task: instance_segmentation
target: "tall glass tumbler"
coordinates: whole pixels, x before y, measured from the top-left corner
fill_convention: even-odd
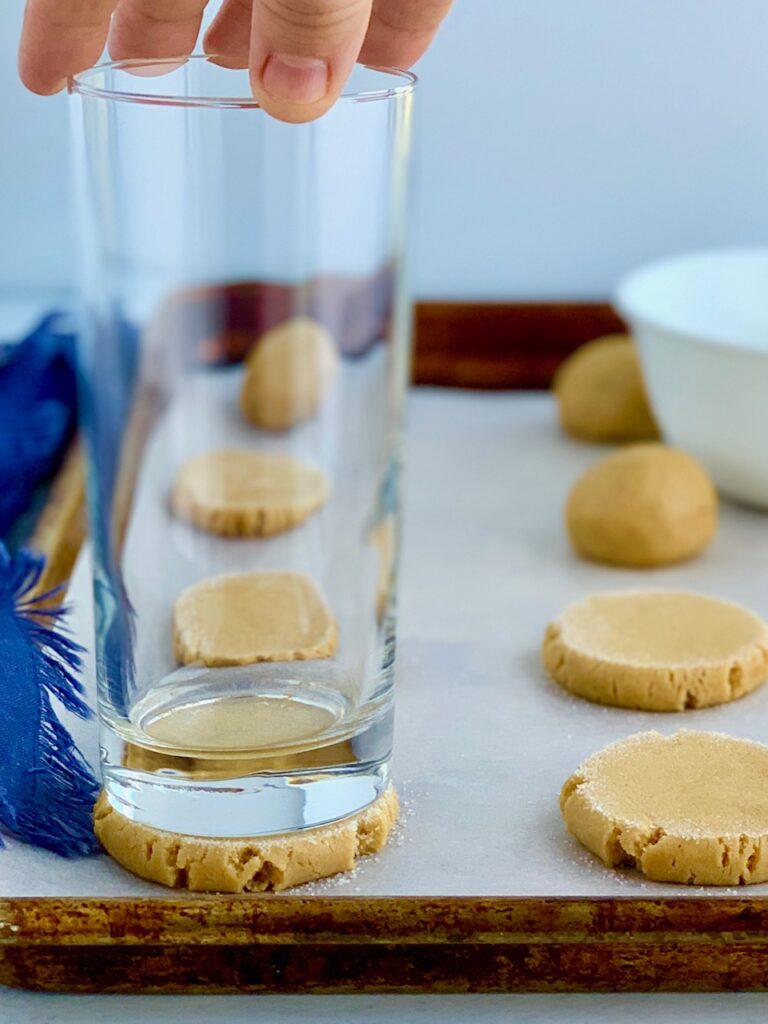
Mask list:
[[[204,56],[182,61],[120,62],[91,69],[70,82],[82,232],[84,316],[80,357],[82,420],[89,460],[89,504],[93,544],[98,692],[103,780],[111,805],[133,820],[194,835],[235,836],[292,831],[339,819],[370,803],[387,786],[392,742],[400,427],[407,371],[410,314],[402,275],[414,78],[404,72],[357,67],[335,108],[316,123],[294,127],[269,118],[251,98],[246,71],[227,70]]]

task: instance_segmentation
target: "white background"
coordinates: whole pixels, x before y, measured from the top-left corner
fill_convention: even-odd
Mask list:
[[[617,277],[634,264],[670,251],[722,243],[768,241],[768,2],[757,0],[459,0],[435,47],[420,64],[420,221],[415,274],[417,293],[428,297],[599,296],[609,293]],[[15,50],[23,0],[1,0],[0,27],[0,290],[68,286],[73,279],[72,246],[67,213],[68,177],[66,98],[40,99],[25,94],[15,77]]]

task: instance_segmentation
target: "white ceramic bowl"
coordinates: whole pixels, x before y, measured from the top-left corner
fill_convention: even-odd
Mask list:
[[[736,499],[768,508],[768,248],[710,250],[657,262],[633,272],[621,282],[616,294],[616,306],[629,324],[638,346],[651,400],[665,439],[697,457],[708,469],[721,492]]]

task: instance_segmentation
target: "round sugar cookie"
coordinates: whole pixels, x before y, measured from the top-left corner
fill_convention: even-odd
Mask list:
[[[659,430],[649,403],[637,352],[629,335],[618,334],[601,337],[581,346],[562,363],[553,381],[561,424],[566,432],[579,439],[601,442],[616,442],[658,439]]]
[[[586,470],[573,486],[567,501],[565,516],[567,532],[576,551],[584,557],[598,561],[633,567],[653,567],[687,560],[698,554],[712,539],[717,528],[718,500],[712,480],[697,461],[684,452],[661,444],[648,443],[629,446],[605,457]]]
[[[323,505],[329,493],[328,480],[322,472],[298,459],[283,455],[272,455],[248,450],[224,449],[204,453],[189,460],[179,470],[171,494],[171,507],[174,514],[208,532],[231,537],[268,536],[297,526]]]
[[[687,592],[653,591],[593,595],[571,607],[547,627],[542,648],[542,660],[552,678],[571,693],[599,703],[644,710],[675,711],[718,704],[740,698],[760,685],[768,676],[768,627],[760,618],[737,604]]]
[[[293,572],[253,572],[249,573],[220,575],[202,581],[184,590],[175,601],[173,609],[173,635],[175,656],[180,663],[212,666],[233,666],[264,662],[318,659],[333,656],[337,643],[337,626],[326,602],[309,576]]]
[[[640,733],[611,745],[586,760],[563,785],[560,798],[561,812],[568,829],[584,846],[611,867],[634,867],[651,880],[704,885],[735,885],[768,881],[768,747],[759,743],[701,731],[681,731],[669,737],[655,732]]]
[[[240,400],[244,416],[257,426],[275,430],[285,430],[315,415],[332,386],[338,370],[339,357],[333,337],[322,325],[308,317],[296,317],[266,332],[257,342],[247,360]]]
[[[350,817],[318,828],[282,835],[229,839],[192,836],[161,830],[132,821],[112,808],[102,791],[94,808],[94,828],[98,838],[109,855],[119,864],[137,876],[174,888],[184,888],[192,891],[233,893],[279,891],[353,869],[356,858],[381,851],[398,817],[399,801],[391,784],[375,802]]]

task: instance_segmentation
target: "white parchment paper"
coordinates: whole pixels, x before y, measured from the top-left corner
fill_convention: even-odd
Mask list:
[[[648,883],[635,873],[608,871],[564,832],[556,802],[561,784],[582,759],[612,740],[647,728],[669,733],[683,727],[713,729],[768,742],[768,685],[734,705],[670,715],[599,707],[570,696],[549,681],[539,663],[538,649],[545,623],[565,605],[592,591],[643,586],[688,588],[737,600],[768,617],[768,517],[747,509],[724,504],[720,530],[711,548],[693,563],[653,572],[623,571],[582,562],[571,553],[561,523],[563,503],[572,480],[604,450],[564,439],[557,429],[551,398],[541,395],[488,395],[418,390],[410,400],[405,534],[398,658],[397,738],[394,774],[403,799],[403,818],[391,845],[378,856],[362,861],[354,873],[305,888],[302,892],[352,894],[632,896],[700,894],[702,889]],[[104,856],[69,862],[11,841],[0,855],[0,891],[3,895],[164,896],[167,890],[132,878]],[[90,645],[91,617],[88,566],[81,558],[71,589],[76,632]],[[95,753],[95,729],[89,726],[77,728],[91,756]],[[766,895],[768,884],[738,890],[740,895]],[[733,890],[709,890],[708,895],[733,895]]]

